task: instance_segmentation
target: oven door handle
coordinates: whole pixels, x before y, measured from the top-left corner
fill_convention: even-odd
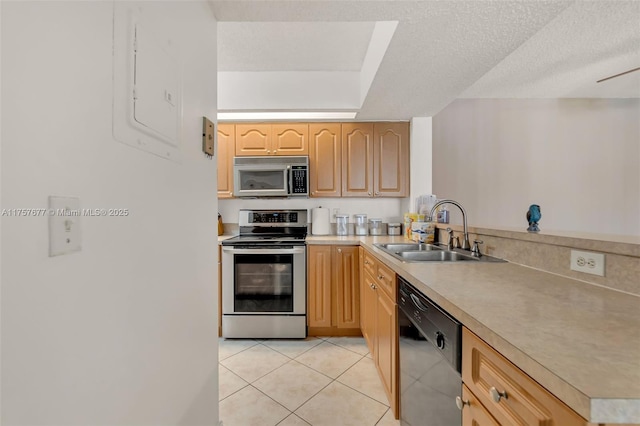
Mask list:
[[[231,246],[223,246],[222,251],[226,252],[238,254],[305,254],[305,248],[304,246],[285,249],[279,248],[266,248],[262,249],[250,248],[235,248]]]

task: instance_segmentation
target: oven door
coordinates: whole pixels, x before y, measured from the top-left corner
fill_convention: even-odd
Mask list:
[[[236,246],[223,246],[223,281],[222,286],[223,314],[228,315],[304,315],[306,311],[306,273],[305,246],[291,246],[287,248],[278,248],[271,246],[244,248]]]

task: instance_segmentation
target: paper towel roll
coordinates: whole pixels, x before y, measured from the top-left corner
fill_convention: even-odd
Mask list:
[[[312,235],[330,235],[330,209],[318,207],[312,209]]]

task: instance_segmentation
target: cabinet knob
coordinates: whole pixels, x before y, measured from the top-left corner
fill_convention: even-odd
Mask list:
[[[271,154],[271,150],[267,150],[267,154]]]
[[[380,281],[381,279],[382,281],[383,277],[382,275],[378,275],[377,277]]]
[[[379,196],[380,194],[379,190],[378,192],[377,190],[375,193],[375,196]]]
[[[489,395],[494,402],[499,403],[501,399],[502,398],[507,399],[507,393],[498,391],[495,387],[491,387],[489,390]]]
[[[460,411],[461,410],[465,407],[463,406],[467,405],[470,406],[470,402],[468,401],[463,400],[460,396],[457,396],[456,399],[456,405]]]
[[[364,262],[365,265],[368,265],[369,263],[368,259],[367,261],[366,259]]]
[[[276,154],[277,152],[277,150],[273,150],[273,154]]]
[[[370,287],[374,290],[376,289],[376,287],[374,283],[370,283]]]
[[[341,253],[342,251],[341,247],[340,249],[339,247],[337,250],[338,253]]]

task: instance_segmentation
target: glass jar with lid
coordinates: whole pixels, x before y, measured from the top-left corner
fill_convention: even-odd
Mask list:
[[[355,235],[367,235],[368,231],[367,216],[366,214],[356,214],[354,215],[355,221]]]
[[[336,234],[339,235],[348,235],[348,233],[349,215],[345,214],[337,214],[336,217]]]
[[[369,222],[369,234],[372,235],[383,235],[382,224],[382,219],[377,219],[379,218],[373,219],[372,217]]]

